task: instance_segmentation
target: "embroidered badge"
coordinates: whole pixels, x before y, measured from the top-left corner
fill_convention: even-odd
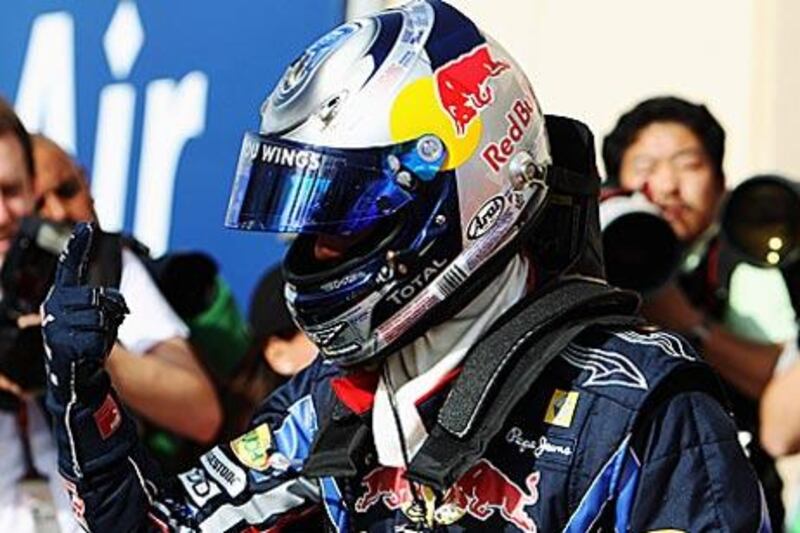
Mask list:
[[[117,404],[111,395],[112,394],[108,394],[102,404],[93,414],[96,426],[103,440],[108,439],[119,427],[122,421],[121,413]]]
[[[272,438],[269,426],[265,423],[258,426],[230,443],[231,449],[238,460],[244,465],[255,470],[264,471],[268,469],[270,465],[269,458],[269,450],[272,444]]]
[[[556,389],[553,394],[547,408],[544,421],[549,424],[565,428],[570,428],[578,402],[580,393],[576,391],[565,391],[560,389]]]
[[[201,463],[214,481],[227,492],[233,499],[245,490],[247,484],[245,471],[238,466],[223,453],[219,447],[215,447],[200,458]]]

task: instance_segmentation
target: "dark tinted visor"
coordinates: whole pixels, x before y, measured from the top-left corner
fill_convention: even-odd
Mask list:
[[[414,180],[428,181],[435,177],[447,155],[439,138],[429,136],[397,145],[365,149],[344,149],[315,146],[253,133],[245,133],[226,217],[226,227],[271,232],[348,234],[361,231],[394,214],[414,198]]]

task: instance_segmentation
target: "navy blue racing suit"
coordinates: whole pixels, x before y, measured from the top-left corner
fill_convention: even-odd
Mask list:
[[[194,468],[173,479],[163,479],[138,443],[132,423],[109,385],[89,399],[49,400],[59,447],[59,467],[71,494],[76,517],[91,531],[276,531],[316,508],[333,531],[570,531],[672,531],[757,532],[770,530],[759,484],[738,441],[735,426],[717,399],[705,391],[678,386],[685,377],[708,371],[684,341],[666,332],[591,328],[584,332],[565,348],[515,406],[483,455],[455,484],[442,492],[407,480],[402,469],[377,465],[373,449],[365,449],[350,475],[314,478],[303,474],[316,434],[331,416],[334,404],[349,406],[369,428],[370,389],[321,359],[273,394],[254,416],[251,430],[239,439],[212,448]],[[433,424],[450,386],[446,383],[418,407],[426,424]]]

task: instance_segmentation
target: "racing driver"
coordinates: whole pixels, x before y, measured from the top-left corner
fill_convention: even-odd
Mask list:
[[[43,309],[44,333],[49,352],[47,405],[53,417],[59,448],[59,465],[81,525],[93,531],[279,531],[315,509],[333,531],[770,531],[757,480],[747,462],[713,375],[680,337],[645,326],[636,316],[637,297],[605,284],[598,243],[596,176],[591,133],[577,121],[543,115],[528,80],[509,55],[462,14],[443,2],[416,0],[402,7],[340,26],[310,46],[287,70],[262,107],[260,131],[244,136],[226,220],[229,228],[298,234],[284,260],[287,300],[295,322],[318,346],[321,358],[264,402],[247,434],[209,450],[194,468],[172,479],[162,478],[137,441],[134,423],[122,408],[102,366],[127,307],[115,290],[85,286],[85,259],[92,240],[92,226],[79,226],[63,254],[53,289]]]

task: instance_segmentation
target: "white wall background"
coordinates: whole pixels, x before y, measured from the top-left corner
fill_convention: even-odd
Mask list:
[[[793,0],[574,0],[450,0],[507,48],[526,70],[546,112],[573,116],[589,124],[600,142],[622,112],[644,98],[668,93],[706,103],[724,126],[728,135],[726,169],[731,184],[760,171],[778,170],[800,178],[800,151],[795,149],[795,135],[800,135],[800,30],[800,3]],[[387,0],[389,6],[402,2]]]

